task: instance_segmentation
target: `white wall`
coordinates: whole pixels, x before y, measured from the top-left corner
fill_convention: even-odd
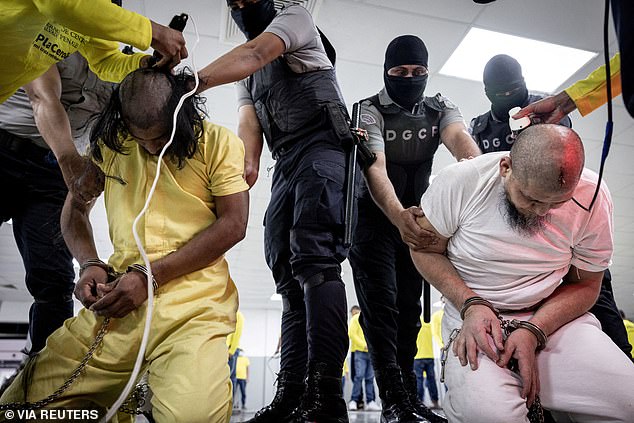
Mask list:
[[[265,357],[273,355],[277,347],[280,333],[281,315],[281,303],[276,303],[279,304],[279,309],[240,309],[245,318],[243,330],[240,342],[240,346],[246,355],[250,357],[261,356]]]

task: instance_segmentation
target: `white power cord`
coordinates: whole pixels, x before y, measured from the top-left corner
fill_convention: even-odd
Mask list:
[[[132,228],[134,239],[144,261],[146,269],[147,287],[148,294],[146,316],[143,334],[136,361],[129,379],[121,394],[109,410],[105,417],[101,419],[100,423],[106,423],[117,413],[119,408],[127,398],[136,383],[141,366],[143,362],[149,336],[151,322],[154,305],[154,291],[152,283],[153,278],[152,274],[151,265],[138,235],[136,227],[140,219],[146,212],[153,195],[159,178],[162,160],[166,151],[172,143],[175,134],[177,117],[180,110],[185,100],[195,94],[199,85],[199,80],[194,59],[194,52],[199,42],[200,38],[195,21],[190,14],[189,19],[193,23],[196,36],[196,40],[194,45],[189,54],[195,80],[195,85],[193,89],[182,96],[177,105],[173,115],[172,130],[171,135],[169,140],[162,149],[157,160],[157,167],[155,177],[144,206],[140,213],[135,218]]]

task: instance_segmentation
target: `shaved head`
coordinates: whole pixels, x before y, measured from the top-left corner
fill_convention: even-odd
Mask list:
[[[522,235],[531,236],[543,229],[549,217],[550,210],[560,207],[572,198],[584,168],[584,149],[579,137],[572,129],[559,125],[544,124],[531,126],[520,133],[512,148],[509,156],[502,157],[500,161],[500,174],[505,180],[502,199],[508,224]]]
[[[529,187],[539,187],[546,192],[557,193],[574,190],[580,178],[584,165],[585,158],[583,145],[577,133],[571,129],[561,125],[547,124],[530,126],[519,134],[510,152],[513,175],[520,182]]]

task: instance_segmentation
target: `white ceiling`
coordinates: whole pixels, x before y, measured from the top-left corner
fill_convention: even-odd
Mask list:
[[[486,111],[489,106],[481,83],[438,75],[438,71],[471,27],[493,30],[601,53],[603,4],[595,0],[500,0],[485,6],[466,0],[316,0],[314,14],[318,25],[331,41],[338,52],[337,71],[341,87],[349,107],[356,101],[376,93],[382,86],[382,65],[385,48],[391,39],[402,34],[416,34],[424,40],[429,50],[430,78],[426,93],[441,92],[459,106],[467,122],[473,117]],[[618,304],[630,317],[634,317],[634,286],[629,279],[634,269],[634,166],[630,165],[634,154],[634,120],[626,113],[620,97],[615,100],[614,115],[615,126],[612,150],[606,166],[605,177],[611,190],[615,205],[615,251],[612,268],[614,289]],[[265,152],[258,182],[251,192],[251,209],[247,237],[228,254],[232,275],[239,289],[242,308],[279,308],[281,303],[269,300],[275,286],[263,257],[263,214],[269,198],[270,178],[265,168],[272,164],[271,156]],[[226,22],[226,0],[184,0],[177,3],[166,0],[124,0],[124,6],[162,23],[168,23],[174,14],[184,12],[193,17],[200,33],[200,43],[193,53],[196,65],[201,67],[236,45],[223,41]],[[0,288],[0,320],[13,319],[25,322],[30,298],[23,281],[24,273],[9,224],[0,227],[0,285],[15,285],[16,289]],[[573,126],[581,135],[586,147],[588,167],[598,170],[606,113],[603,108],[584,118],[576,113],[572,116]],[[206,93],[211,120],[235,130],[237,118],[235,96],[232,85],[215,88]],[[102,209],[95,210],[99,250],[104,258],[111,252]],[[561,88],[586,75],[601,63],[602,53],[563,84]],[[436,157],[434,172],[453,161],[449,153],[442,147]],[[345,263],[344,274],[350,303],[356,302],[350,269]],[[185,32],[190,50],[196,40],[191,21]],[[613,53],[616,48],[615,37],[611,29],[610,48]]]

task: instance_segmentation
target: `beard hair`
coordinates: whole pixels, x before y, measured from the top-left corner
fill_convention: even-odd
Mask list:
[[[525,237],[530,237],[544,230],[545,224],[548,220],[549,215],[541,216],[533,214],[529,215],[522,214],[518,208],[512,203],[507,193],[503,192],[501,196],[501,201],[503,205],[504,212],[503,213],[506,221],[513,230]]]

